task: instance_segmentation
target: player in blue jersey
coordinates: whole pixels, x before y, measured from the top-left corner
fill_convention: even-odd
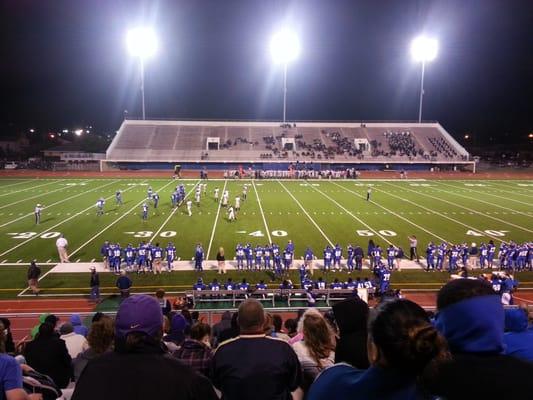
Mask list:
[[[238,284],[238,289],[242,291],[248,291],[250,287],[250,286],[246,279],[244,277],[241,282],[241,283]]]
[[[237,269],[240,271],[244,270],[245,251],[244,250],[243,246],[239,243],[240,244],[237,244],[235,251],[237,263]]]
[[[289,240],[288,242],[285,250],[289,251],[292,255],[293,253],[294,255],[295,247],[293,243],[292,240]]]
[[[146,247],[146,265],[149,272],[152,272],[153,270],[153,255],[152,253],[153,247],[151,242],[148,242],[145,247]]]
[[[157,209],[160,197],[159,197],[158,193],[153,193],[152,198],[154,205],[154,209]]]
[[[122,191],[118,190],[117,190],[115,194],[115,200],[116,204],[120,206],[121,205],[123,204],[122,195]]]
[[[378,273],[379,285],[379,290],[381,295],[385,294],[389,289],[390,287],[390,283],[391,273],[383,264],[379,269]]]
[[[341,270],[342,248],[339,244],[336,244],[335,248],[333,250],[333,268]]]
[[[491,277],[491,284],[493,289],[497,294],[501,295],[502,289],[502,280],[498,274],[493,273]]]
[[[271,270],[272,266],[271,263],[272,253],[272,249],[271,245],[267,244],[263,249],[263,253],[264,265],[265,270]]]
[[[209,290],[214,291],[219,291],[221,286],[220,285],[217,279],[215,278],[209,285]]]
[[[142,241],[139,245],[137,249],[137,273],[144,273],[145,271],[147,259],[147,249],[146,245],[144,241]]]
[[[387,264],[389,269],[392,270],[394,267],[394,262],[396,255],[397,250],[396,249],[392,244],[390,244],[386,251],[387,259]]]
[[[119,243],[118,243],[113,246],[113,267],[114,271],[116,274],[120,274],[121,267],[121,263],[122,259],[121,260],[122,251]]]
[[[313,275],[314,270],[313,266],[314,254],[311,248],[308,246],[305,251],[304,254],[304,265],[305,267],[309,272],[312,277]]]
[[[355,269],[359,271],[363,270],[362,269],[363,262],[364,256],[364,251],[362,247],[358,245],[356,245],[353,250],[354,251]]]
[[[354,268],[354,249],[352,245],[350,243],[347,248],[347,264],[348,274],[352,274],[350,273],[353,272]]]
[[[193,285],[193,290],[197,291],[201,291],[206,290],[206,286],[204,283],[202,278],[198,278],[197,282]]]
[[[323,252],[324,267],[324,271],[326,272],[330,270],[333,257],[333,251],[329,245],[327,245]]]
[[[492,269],[493,267],[493,263],[495,255],[496,249],[496,248],[493,241],[491,240],[490,240],[487,246],[488,253],[487,256],[487,264],[488,268]]]
[[[528,245],[528,250],[527,263],[527,267],[529,271],[532,271],[533,269],[533,242],[530,242]]]
[[[525,243],[523,244],[518,246],[517,251],[516,265],[519,272],[525,270],[527,264],[528,252],[528,247]]]
[[[352,290],[356,290],[357,286],[357,283],[353,281],[352,277],[349,277],[347,281],[344,283],[343,288],[343,289]]]
[[[338,278],[335,278],[333,282],[330,284],[330,288],[334,290],[339,290],[343,289],[343,285],[339,280]]]
[[[453,273],[451,272],[457,271],[458,267],[457,263],[460,255],[460,250],[458,246],[454,244],[450,250],[449,255],[448,272]]]
[[[147,220],[148,216],[148,206],[146,202],[142,204],[142,220],[145,221]]]
[[[167,269],[169,273],[173,270],[174,266],[173,264],[176,259],[176,248],[173,244],[172,242],[169,242],[165,250],[167,263]]]
[[[468,255],[469,257],[468,251],[468,247],[466,243],[462,243],[460,248],[460,252],[462,264],[463,267],[467,267],[468,265]]]
[[[108,241],[105,241],[100,250],[100,255],[102,256],[103,264],[105,269],[109,269],[110,261],[108,258],[108,249],[110,245]]]
[[[376,244],[372,251],[372,255],[374,266],[378,265],[381,263],[382,255],[382,250],[380,246]]]
[[[442,271],[444,263],[445,253],[446,255],[447,246],[445,243],[441,243],[441,245],[436,248],[436,268],[438,271]]]
[[[480,245],[479,250],[479,260],[480,268],[483,269],[486,267],[486,264],[488,256],[488,248],[486,244],[482,242]]]
[[[197,272],[202,271],[203,271],[204,250],[203,249],[202,244],[198,243],[195,249],[194,261],[195,263],[194,267]]]
[[[178,195],[176,191],[172,192],[170,197],[171,201],[172,208],[175,208],[177,205],[178,199]]]
[[[253,267],[253,251],[252,247],[250,243],[247,243],[246,247],[244,249],[245,256],[246,262],[246,267],[248,271],[251,271]]]
[[[427,245],[426,252],[426,260],[427,264],[426,271],[433,270],[435,269],[435,259],[436,249],[435,245],[431,242]]]
[[[101,198],[97,200],[96,205],[96,215],[98,216],[102,216],[104,213],[105,198]]]
[[[260,270],[262,265],[263,251],[262,247],[260,245],[256,245],[256,246],[254,249],[254,270],[256,271]]]
[[[150,185],[147,190],[147,199],[150,201],[152,199],[153,191]]]
[[[287,279],[286,279],[282,281],[282,282],[279,286],[280,289],[284,290],[288,290],[293,289],[293,285],[291,281]]]
[[[279,247],[276,245],[274,245],[272,250],[273,254],[273,266],[276,277],[281,277],[283,273],[282,260],[282,255],[281,255]]]
[[[293,260],[293,253],[288,249],[286,249],[283,253],[283,265],[286,272],[288,272],[292,264]]]
[[[267,283],[266,285],[264,282],[264,280],[260,280],[255,286],[256,290],[263,291],[268,289]]]
[[[151,252],[153,266],[153,270],[154,274],[161,274],[162,272],[162,265],[163,251],[161,247],[160,248],[159,243],[157,243],[152,247]]]
[[[238,287],[237,286],[232,280],[232,278],[228,278],[225,284],[224,285],[224,289],[227,290],[234,290]]]
[[[132,245],[130,242],[124,250],[124,258],[126,265],[126,270],[128,271],[132,271],[134,267],[135,263],[135,250]]]
[[[321,278],[320,276],[316,282],[316,289],[321,290],[325,290],[327,287],[327,282],[323,280],[322,276]]]
[[[311,278],[310,279],[309,275],[305,275],[301,281],[301,288],[305,290],[313,289],[315,285],[315,284]]]
[[[107,254],[107,258],[109,267],[110,270],[114,268],[114,263],[113,265],[114,259],[114,245],[111,243],[109,243],[106,249]]]

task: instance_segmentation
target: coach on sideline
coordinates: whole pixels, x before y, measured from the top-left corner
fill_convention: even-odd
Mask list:
[[[58,252],[60,263],[68,263],[69,261],[67,251],[68,243],[69,242],[65,239],[63,234],[62,233],[58,239],[57,238],[56,245]]]

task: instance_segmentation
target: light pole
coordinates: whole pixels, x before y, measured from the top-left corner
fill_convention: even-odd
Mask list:
[[[146,120],[145,105],[144,74],[144,65],[145,59],[152,57],[156,53],[158,46],[157,38],[155,33],[151,28],[139,27],[140,28],[135,28],[128,31],[126,41],[128,50],[131,55],[138,58],[140,63],[141,85],[140,85],[142,101],[142,119]]]
[[[273,61],[277,64],[283,64],[283,70],[284,74],[283,81],[283,123],[286,124],[286,108],[287,86],[287,76],[288,64],[293,61],[299,56],[300,50],[300,45],[298,37],[293,33],[287,30],[283,30],[273,35],[270,44],[270,49]]]
[[[414,61],[421,63],[421,83],[419,104],[418,123],[420,124],[422,120],[423,99],[424,93],[424,84],[425,68],[426,62],[431,62],[436,58],[438,51],[438,43],[436,39],[430,38],[424,36],[420,36],[411,41],[411,55]]]

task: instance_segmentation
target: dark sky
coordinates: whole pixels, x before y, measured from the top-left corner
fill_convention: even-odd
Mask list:
[[[161,41],[159,54],[146,65],[146,97],[148,117],[259,120],[281,118],[282,96],[282,70],[271,63],[268,45],[271,33],[286,23],[301,36],[302,56],[289,67],[288,120],[412,120],[417,118],[420,66],[412,62],[408,52],[410,40],[421,30],[439,38],[440,46],[439,57],[427,67],[424,118],[439,121],[454,134],[474,133],[478,138],[506,134],[517,137],[533,131],[533,0],[451,0],[433,1],[411,0],[303,0],[299,1],[263,0],[151,0],[0,0],[0,122],[59,129],[91,124],[102,130],[117,130],[125,108],[133,115],[140,115],[139,67],[125,52],[125,33],[128,28],[143,23],[155,26]]]

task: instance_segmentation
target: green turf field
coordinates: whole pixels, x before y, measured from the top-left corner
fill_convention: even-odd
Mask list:
[[[273,241],[283,246],[290,239],[296,244],[296,257],[300,258],[308,244],[319,257],[327,244],[359,244],[366,248],[369,238],[383,246],[389,243],[408,249],[407,235],[416,234],[421,253],[428,241],[481,242],[492,239],[497,245],[503,240],[527,241],[533,238],[533,181],[388,180],[330,181],[259,181],[207,180],[207,194],[202,198],[200,207],[193,206],[193,217],[186,216],[185,206],[173,211],[170,204],[170,195],[179,181],[154,179],[0,179],[0,264],[25,264],[35,258],[39,263],[57,262],[55,241],[61,232],[68,239],[70,259],[88,262],[100,259],[99,251],[103,241],[138,244],[142,239],[160,243],[164,246],[171,240],[176,246],[181,259],[192,259],[195,243],[201,242],[209,259],[214,259],[218,247],[224,247],[228,258],[233,258],[236,243],[264,244]],[[230,194],[230,205],[241,193],[244,182],[251,185],[236,222],[228,222],[226,214],[213,199],[214,188],[226,188]],[[141,220],[141,208],[149,185],[161,195],[158,210],[151,208],[146,223]],[[34,223],[33,209],[37,203],[45,204],[40,225]],[[96,199],[106,197],[105,215],[97,218],[95,207]],[[61,286],[79,287],[78,279],[65,276]],[[119,189],[123,191],[124,205],[115,206],[114,193]],[[198,180],[183,180],[190,197]],[[367,187],[372,187],[371,201],[365,201]],[[165,282],[153,282],[154,286]]]

